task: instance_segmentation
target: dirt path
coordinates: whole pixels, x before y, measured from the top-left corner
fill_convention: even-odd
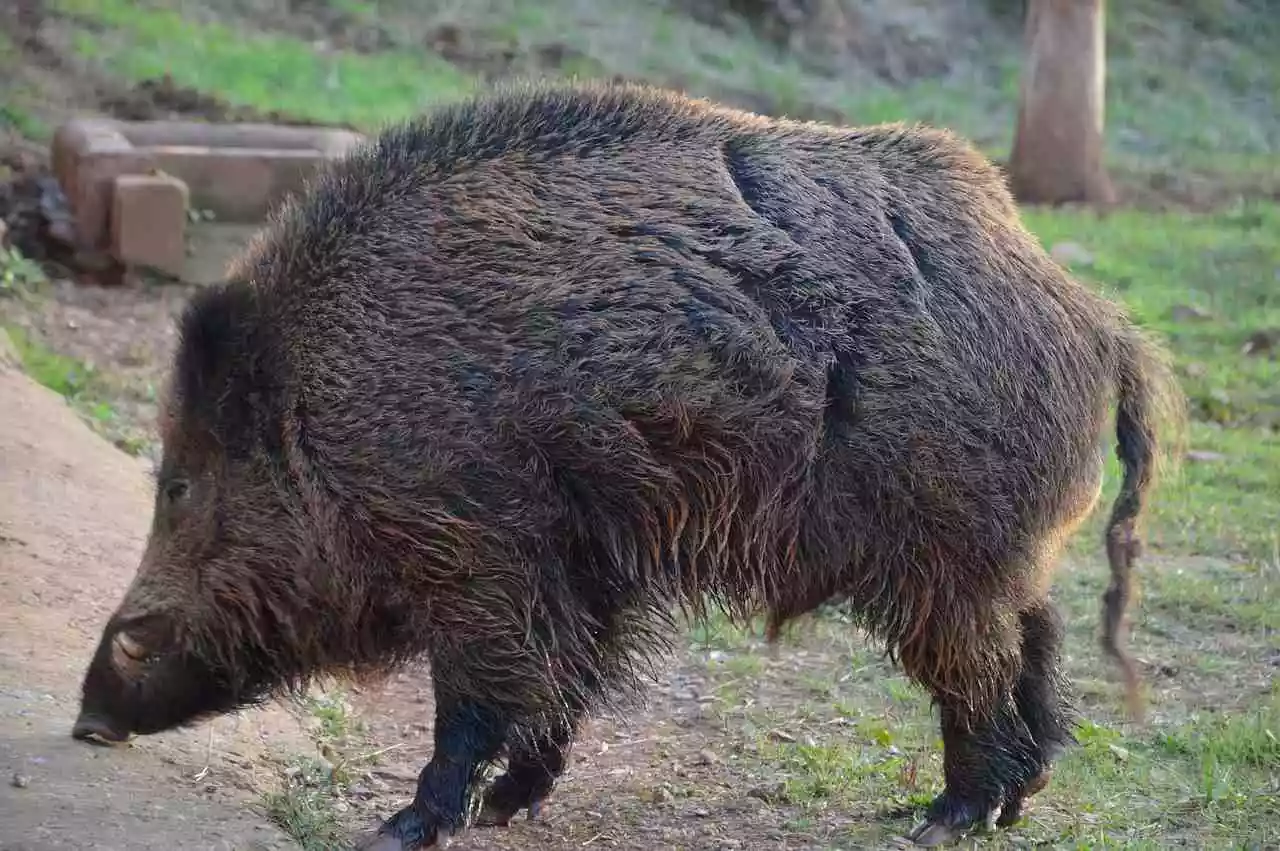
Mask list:
[[[70,739],[81,675],[100,628],[132,576],[150,516],[150,500],[143,466],[90,431],[58,396],[29,380],[6,359],[0,366],[0,630],[0,849],[258,849],[295,847],[280,832],[244,807],[251,791],[271,780],[271,751],[285,746],[308,747],[298,722],[281,708],[258,712],[191,731],[146,739],[129,748],[96,748]]]

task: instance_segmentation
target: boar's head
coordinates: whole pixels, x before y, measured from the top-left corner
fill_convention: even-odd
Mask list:
[[[251,290],[241,287],[216,288],[198,295],[183,317],[178,351],[159,416],[163,450],[156,483],[153,521],[138,573],[106,625],[83,681],[81,713],[72,730],[75,738],[114,741],[169,729],[258,703],[307,674],[318,638],[315,564],[321,562],[290,448],[292,397],[285,385],[281,341],[262,332],[264,321]]]

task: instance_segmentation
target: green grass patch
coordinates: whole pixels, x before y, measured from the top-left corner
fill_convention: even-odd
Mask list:
[[[777,743],[764,736],[760,744],[760,757],[774,764],[782,776],[782,790],[787,803],[798,805],[805,815],[832,807],[866,805],[893,809],[905,807],[919,808],[927,805],[940,788],[919,788],[917,781],[916,758],[895,747],[880,747],[841,741],[817,743]]]
[[[1260,702],[1232,711],[1179,712],[1176,705],[1161,706],[1161,719],[1142,729],[1085,718],[1077,731],[1078,743],[1057,762],[1051,786],[1031,801],[1022,821],[1012,830],[974,837],[980,847],[1010,848],[1044,844],[1066,848],[1165,848],[1171,844],[1205,848],[1263,847],[1280,835],[1280,728],[1279,689]],[[867,680],[840,683],[841,701],[776,702],[743,727],[742,735],[754,745],[754,769],[761,789],[770,789],[793,827],[815,826],[828,817],[853,815],[855,824],[841,831],[839,847],[879,847],[888,833],[907,829],[942,788],[942,749],[935,716],[922,696],[909,706],[887,698],[881,685]],[[805,672],[772,671],[769,686],[791,695],[823,672],[811,668]],[[828,669],[824,675],[833,683],[840,681],[840,669]]]
[[[125,424],[112,402],[113,395],[102,374],[93,366],[48,348],[23,329],[15,325],[6,324],[0,327],[9,337],[24,372],[34,381],[62,396],[73,409],[99,434],[130,455],[138,456],[147,448],[147,439]]]
[[[8,129],[27,139],[40,140],[51,138],[52,132],[48,124],[19,105],[13,102],[0,104],[0,131]]]
[[[0,244],[0,298],[28,298],[40,290],[47,281],[44,271],[38,263],[29,259],[16,247],[6,247]]]
[[[24,330],[15,326],[5,328],[17,352],[24,371],[36,382],[57,393],[73,403],[86,402],[95,407],[101,403],[91,396],[98,373],[91,366],[53,351],[43,346]]]
[[[316,722],[314,735],[318,741],[324,744],[340,744],[350,737],[363,731],[362,725],[358,718],[353,716],[347,703],[341,693],[308,695],[304,702],[305,708]]]
[[[120,76],[134,79],[170,72],[177,81],[245,105],[372,128],[473,88],[473,78],[424,47],[445,25],[460,33],[482,68],[488,56],[510,55],[517,70],[542,46],[566,47],[559,75],[601,77],[620,74],[739,103],[776,114],[833,117],[857,123],[906,120],[949,126],[971,137],[992,156],[1005,157],[1011,144],[1024,59],[1015,28],[992,26],[980,53],[958,57],[950,75],[893,85],[851,65],[848,73],[826,73],[812,62],[758,38],[748,26],[717,27],[696,19],[674,6],[605,0],[588,5],[575,0],[485,0],[473,4],[424,7],[408,0],[328,0],[354,26],[380,28],[390,48],[376,53],[323,52],[299,38],[236,21],[234,8],[198,11],[175,0],[54,0],[57,8],[77,14],[85,24],[76,47]],[[1280,31],[1279,20],[1260,4],[1231,0],[1229,12],[1204,13],[1207,3],[1185,4],[1173,16],[1156,0],[1136,0],[1108,9],[1107,147],[1115,168],[1137,174],[1182,174],[1187,169],[1229,172],[1242,189],[1250,185],[1239,176],[1273,173],[1280,153],[1280,117],[1266,103],[1280,84],[1280,66],[1271,50]]]
[[[316,745],[317,756],[296,757],[285,770],[280,788],[263,795],[262,803],[266,816],[297,842],[306,851],[326,851],[343,847],[347,828],[339,814],[340,804],[361,766],[376,764],[378,752],[356,753],[366,743],[363,737],[364,725],[352,712],[342,691],[316,692],[307,695],[299,701],[299,707],[308,717],[309,734]]]
[[[367,55],[338,51],[323,52],[307,42],[284,35],[243,32],[216,22],[198,23],[156,3],[127,0],[56,0],[55,7],[82,20],[87,28],[76,34],[75,47],[84,56],[98,60],[122,78],[141,79],[170,74],[177,83],[223,97],[229,102],[266,111],[279,110],[312,120],[351,124],[370,130],[417,113],[435,101],[452,98],[469,90],[472,80],[440,57],[423,50],[390,52]]]
[[[331,767],[318,760],[299,760],[288,770],[283,788],[263,795],[262,804],[266,816],[299,844],[304,851],[330,851],[344,846],[345,832],[333,805],[340,791],[334,780]]]

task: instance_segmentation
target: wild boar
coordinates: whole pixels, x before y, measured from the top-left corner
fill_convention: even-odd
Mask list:
[[[582,718],[616,696],[642,687],[647,666],[667,650],[676,613],[770,614],[771,630],[827,601],[844,601],[941,708],[946,785],[910,836],[921,845],[942,844],[989,818],[1010,825],[1072,738],[1073,708],[1059,664],[1062,629],[1048,590],[1058,548],[1101,498],[1102,441],[1113,401],[1123,481],[1108,527],[1107,646],[1116,653],[1139,517],[1181,404],[1164,352],[1115,305],[1068,276],[1024,228],[1000,172],[962,139],[942,130],[896,125],[848,128],[762,117],[664,91],[628,85],[546,84],[499,88],[395,127],[320,173],[301,196],[283,205],[222,283],[199,292],[186,310],[163,409],[154,523],[136,578],[105,629],[86,675],[76,736],[114,740],[173,728],[304,688],[318,675],[388,671],[412,659],[428,659],[436,704],[434,750],[412,800],[369,841],[381,848],[425,848],[462,829],[479,772],[507,752],[507,770],[486,790],[481,823],[502,823],[548,797]]]

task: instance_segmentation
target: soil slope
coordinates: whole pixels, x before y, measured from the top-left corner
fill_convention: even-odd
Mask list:
[[[61,398],[25,377],[0,348],[0,776],[0,851],[59,849],[282,849],[296,847],[245,805],[257,782],[270,782],[268,749],[301,743],[305,738],[293,716],[277,708],[220,720],[196,730],[153,737],[124,748],[101,748],[73,741],[68,733],[77,710],[79,682],[101,627],[133,575],[149,523],[150,501],[144,468],[84,426]]]

